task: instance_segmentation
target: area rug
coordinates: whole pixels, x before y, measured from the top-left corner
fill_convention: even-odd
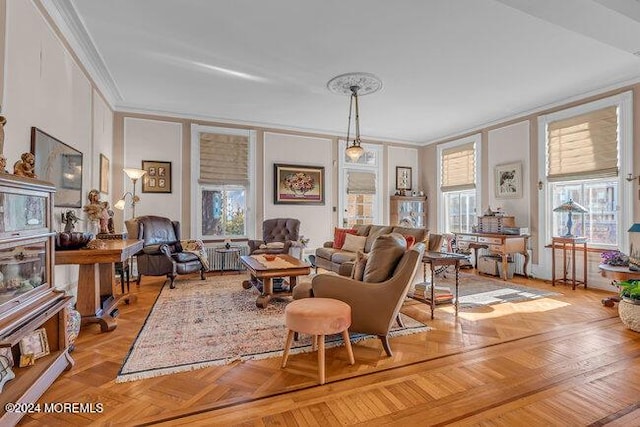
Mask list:
[[[537,299],[561,294],[551,291],[525,286],[502,280],[492,278],[487,276],[460,272],[459,278],[460,308],[467,308],[491,305],[510,302],[510,303]],[[452,292],[455,290],[455,273],[448,270],[443,274],[436,276],[435,280],[436,286],[446,286],[450,288]]]
[[[243,275],[210,277],[204,282],[200,280],[180,280],[174,289],[164,286],[124,362],[115,382],[126,382],[230,363],[234,361],[282,356],[286,332],[284,321],[284,308],[291,299],[287,297],[273,299],[265,309],[258,309],[254,303],[259,292],[254,289],[244,290],[240,284],[249,276]],[[390,337],[428,331],[429,327],[407,316],[401,315],[405,328],[392,330]],[[311,338],[302,335],[292,346],[292,354],[311,350]],[[327,337],[327,347],[343,344],[340,336]],[[352,335],[352,342],[372,337]]]

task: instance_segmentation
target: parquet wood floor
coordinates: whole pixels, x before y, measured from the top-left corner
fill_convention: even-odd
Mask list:
[[[135,304],[122,306],[116,330],[102,334],[97,324],[83,328],[74,351],[75,367],[62,375],[42,397],[39,402],[102,402],[105,408],[103,414],[33,414],[24,418],[21,425],[199,425],[420,425],[503,426],[526,425],[640,425],[640,373],[634,370],[640,363],[640,335],[624,328],[617,316],[617,308],[602,307],[599,299],[610,294],[599,291],[558,287],[539,281],[516,278],[517,283],[559,291],[562,295],[537,300],[464,310],[456,320],[451,306],[437,308],[435,321],[430,320],[427,306],[416,301],[406,302],[403,312],[428,324],[434,329],[425,333],[392,338],[394,357],[386,357],[377,339],[354,344],[355,365],[349,366],[343,348],[327,349],[326,386],[316,386],[316,354],[291,355],[287,368],[280,369],[280,358],[251,361],[121,384],[113,382],[121,364],[144,321],[162,285],[161,278],[145,278],[139,289],[131,288],[139,297]]]

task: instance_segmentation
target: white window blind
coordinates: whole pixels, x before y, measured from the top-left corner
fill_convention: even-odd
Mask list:
[[[199,183],[203,184],[226,185],[238,185],[249,186],[249,139],[245,136],[208,133],[200,133],[200,170]]]
[[[442,151],[441,184],[441,191],[445,192],[450,191],[455,191],[466,190],[475,188],[475,147],[474,143],[470,143],[446,149]]]
[[[376,194],[376,174],[372,172],[348,171],[347,174],[347,194]]]
[[[549,181],[563,181],[583,178],[587,176],[592,178],[618,176],[618,128],[617,107],[612,106],[603,109],[549,123],[547,127],[547,177]]]

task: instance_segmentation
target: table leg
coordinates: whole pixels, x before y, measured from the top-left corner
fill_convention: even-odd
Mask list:
[[[572,244],[572,290],[576,290],[576,265],[575,261],[576,261],[576,253],[575,240]]]
[[[297,284],[297,276],[289,276],[289,292],[293,293],[293,290],[294,288]]]
[[[435,289],[434,291],[435,285],[435,264],[433,261],[430,263],[431,269],[431,302],[430,306],[431,310],[431,317],[432,321],[434,319],[435,303]]]
[[[114,267],[112,263],[106,264],[85,264],[80,266],[78,285],[77,308],[81,315],[81,324],[84,325],[94,323],[100,323],[102,333],[114,330],[117,325],[115,318],[113,314],[117,312],[116,308],[118,301],[113,294],[113,271]],[[104,308],[101,307],[101,296],[108,297],[111,301],[107,300]]]
[[[460,264],[459,260],[456,260],[455,267],[455,314],[456,318],[458,316],[459,308],[459,270]]]
[[[587,289],[587,245],[586,241],[583,245],[583,280],[584,288]]]
[[[508,279],[508,253],[507,255],[506,253],[501,255],[502,259],[502,270],[503,274],[502,275],[504,280],[507,281]]]
[[[566,252],[566,243],[563,243],[563,284],[566,284],[567,282],[567,271]]]
[[[273,292],[272,278],[266,277],[262,279],[263,283],[263,287],[262,294],[256,298],[256,306],[259,308],[266,308],[272,296]]]
[[[555,286],[556,271],[556,267],[555,248],[555,243],[552,242],[552,286]]]
[[[525,259],[523,267],[523,274],[525,278],[528,278],[527,267],[528,269],[529,257],[530,259],[529,254],[525,247],[524,253],[523,251],[522,254],[523,255]]]

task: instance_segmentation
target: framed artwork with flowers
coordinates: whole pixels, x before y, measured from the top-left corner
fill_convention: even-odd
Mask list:
[[[279,164],[274,164],[274,204],[325,205],[324,192],[324,167],[299,165]]]

